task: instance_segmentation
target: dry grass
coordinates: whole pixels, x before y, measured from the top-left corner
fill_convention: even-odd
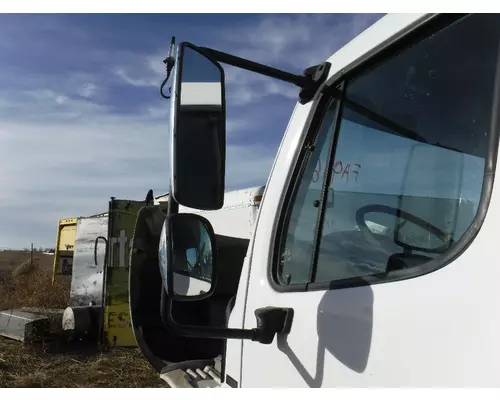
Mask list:
[[[96,351],[96,345],[79,342],[70,342],[64,338],[29,346],[0,336],[0,387],[168,387],[143,357],[138,349],[118,349],[102,354]],[[52,256],[35,253],[32,268],[29,262],[29,252],[3,251],[0,255],[0,311],[11,308],[34,307],[45,309],[64,308],[68,305],[70,282],[57,281],[52,286]]]
[[[55,308],[65,308],[69,300],[70,282],[59,280],[52,284],[52,256],[41,253],[34,253],[33,264],[31,265],[29,253],[4,251],[0,253],[2,257],[0,259],[0,310],[12,308],[28,307]]]
[[[103,354],[96,353],[92,354],[87,346],[79,346],[75,343],[57,347],[47,346],[27,347],[16,341],[0,338],[0,387],[26,387],[78,388],[135,387],[168,387],[153,370],[137,349],[119,349]]]

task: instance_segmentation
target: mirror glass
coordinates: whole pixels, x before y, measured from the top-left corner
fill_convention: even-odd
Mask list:
[[[172,268],[173,266],[172,283],[173,291],[176,296],[192,297],[201,295],[210,291],[212,287],[213,266],[212,259],[212,239],[208,228],[203,221],[196,216],[182,214],[178,214],[170,221],[172,240]]]
[[[186,259],[187,263],[191,268],[195,267],[198,262],[199,259],[197,258],[199,257],[198,253],[198,249],[194,248],[191,248],[186,250]]]
[[[225,158],[225,112],[224,89],[224,75],[222,67],[217,63],[207,58],[196,49],[183,42],[180,47],[177,64],[178,69],[174,85],[175,98],[172,123],[173,129],[172,139],[173,159],[172,177],[173,187],[173,196],[178,203],[187,207],[203,210],[213,210],[222,208],[224,193]]]

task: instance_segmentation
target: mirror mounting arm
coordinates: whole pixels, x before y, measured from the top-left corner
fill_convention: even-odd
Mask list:
[[[266,307],[255,310],[255,314],[257,321],[257,329],[238,329],[183,325],[176,323],[171,314],[173,300],[167,295],[164,289],[162,289],[161,312],[161,318],[165,327],[180,336],[198,338],[223,339],[240,339],[249,340],[265,344],[271,344],[276,334],[286,334],[290,333],[293,319],[294,310],[290,308]]]
[[[262,64],[242,58],[226,53],[206,47],[199,47],[198,49],[213,59],[221,63],[227,64],[256,73],[293,84],[300,87],[306,84],[307,78],[304,76],[294,74]]]
[[[331,64],[327,62],[305,69],[303,76],[291,73],[262,64],[258,63],[210,48],[204,47],[197,48],[211,58],[221,63],[227,64],[266,76],[296,85],[302,89],[299,95],[299,102],[304,105],[311,100],[321,84],[325,81],[330,70]]]

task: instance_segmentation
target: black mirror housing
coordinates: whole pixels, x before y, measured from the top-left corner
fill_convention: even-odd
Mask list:
[[[181,213],[168,216],[164,223],[159,243],[159,254],[160,268],[163,284],[161,307],[162,322],[166,328],[182,336],[221,339],[231,338],[252,340],[265,344],[271,344],[278,333],[285,334],[290,332],[293,316],[293,309],[270,307],[256,310],[257,328],[253,329],[238,329],[181,325],[175,322],[171,314],[173,301],[198,301],[208,298],[214,293],[217,282],[217,248],[215,234],[209,221],[204,217],[194,214]],[[200,287],[205,288],[200,293]]]
[[[202,49],[187,42],[182,42],[179,46],[176,64],[175,78],[173,87],[171,117],[172,179],[172,195],[176,202],[184,206],[201,210],[217,210],[223,207],[225,184],[226,128],[225,79],[223,67]]]

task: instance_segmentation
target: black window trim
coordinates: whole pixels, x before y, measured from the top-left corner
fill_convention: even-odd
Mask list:
[[[296,195],[300,185],[301,181],[298,177],[302,176],[309,160],[311,153],[314,149],[315,143],[326,113],[332,104],[336,102],[336,118],[341,103],[334,97],[322,94],[315,111],[308,131],[302,144],[300,153],[292,169],[292,173],[286,191],[284,207],[280,207],[283,211],[278,222],[278,227],[274,236],[272,262],[268,268],[268,279],[272,287],[279,292],[290,292],[303,291],[307,290],[307,283],[296,283],[288,284],[281,279],[280,264],[282,243],[284,239],[282,234],[284,226],[290,218],[293,207],[293,199]],[[309,267],[309,277],[313,267],[312,260]]]
[[[441,14],[419,21],[396,37],[381,45],[362,59],[355,62],[335,75],[323,86],[313,118],[289,177],[284,196],[281,200],[281,213],[275,228],[267,274],[270,285],[276,292],[300,292],[339,289],[394,282],[422,276],[436,271],[448,265],[461,256],[472,243],[479,232],[486,217],[492,194],[500,135],[500,63],[497,63],[491,118],[490,139],[485,162],[480,200],[476,214],[469,227],[449,251],[422,265],[408,269],[339,280],[313,283],[310,278],[308,283],[287,284],[281,281],[279,272],[282,246],[286,236],[285,227],[287,226],[301,179],[310,156],[311,144],[315,142],[327,111],[333,100],[337,101],[335,118],[339,118],[339,110],[343,103],[339,98],[339,85],[391,58],[408,47],[450,26],[468,16],[468,14]],[[317,232],[315,232],[314,252],[311,258],[309,277],[313,277],[316,267],[318,240]],[[334,141],[339,132],[338,119],[334,126]],[[326,189],[324,179],[322,189],[322,204]],[[334,153],[336,149],[329,149],[329,158]],[[329,165],[327,174],[331,174],[332,165]]]
[[[336,98],[336,103],[335,112],[333,120],[333,132],[330,145],[329,144],[327,157],[325,166],[327,166],[322,185],[321,191],[319,208],[317,213],[316,228],[314,238],[314,246],[309,273],[309,282],[314,282],[316,276],[317,266],[321,243],[323,228],[327,205],[329,182],[331,182],[333,170],[333,162],[335,159],[342,118],[342,113],[344,105],[346,82],[344,79],[335,89],[339,94]],[[289,201],[290,214],[292,212],[295,201]],[[322,124],[321,122],[315,136],[318,137]],[[285,239],[284,234],[281,239]],[[297,180],[301,183],[302,179]],[[295,198],[296,193],[293,194]],[[284,220],[289,221],[288,218]]]

